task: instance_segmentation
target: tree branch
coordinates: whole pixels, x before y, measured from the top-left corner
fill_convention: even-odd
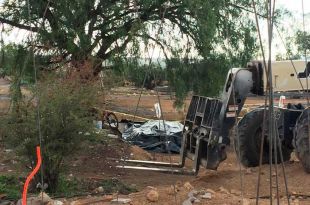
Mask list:
[[[141,35],[138,34],[135,36],[139,37],[144,38],[142,37],[147,37],[149,39],[153,41],[158,45],[160,46],[163,51],[163,53],[166,59],[168,59],[168,58],[167,54],[165,50],[165,46],[157,39],[156,39],[153,37],[147,34]],[[168,47],[167,44],[166,46]]]
[[[35,32],[39,32],[39,28],[37,27],[33,27],[22,24],[12,21],[8,20],[4,18],[0,17],[0,22],[6,24],[10,25],[11,26],[16,27],[21,29]]]

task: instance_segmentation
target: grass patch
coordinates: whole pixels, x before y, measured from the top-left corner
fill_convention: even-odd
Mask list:
[[[109,194],[118,192],[118,193],[127,195],[128,194],[139,191],[137,189],[126,184],[117,179],[106,179],[108,180],[104,180],[100,182],[99,181],[99,186],[102,186],[104,190],[105,194]]]
[[[91,181],[79,180],[75,178],[70,180],[65,178],[64,176],[60,176],[59,185],[57,191],[52,196],[66,197],[68,198],[80,195],[84,195],[90,193],[94,190],[94,187],[98,188],[99,187],[103,187],[104,191],[103,195],[104,194],[110,194],[118,192],[118,193],[126,195],[138,191],[137,189],[128,185],[117,179],[107,179],[95,182]],[[0,176],[0,194],[5,194],[7,200],[17,200],[21,198],[21,184],[18,178],[14,176]]]
[[[83,184],[78,181],[77,179],[69,180],[62,176],[59,178],[59,182],[57,190],[55,194],[53,195],[57,196],[70,197],[81,194],[83,188]]]
[[[21,186],[18,180],[15,176],[0,176],[0,194],[4,194],[6,195],[6,199],[11,200],[16,200],[20,198],[21,196]]]
[[[62,176],[60,179],[58,188],[56,192],[53,196],[70,198],[71,197],[88,194],[93,192],[95,188],[102,187],[104,191],[102,194],[110,194],[118,192],[118,193],[126,195],[138,191],[137,189],[126,184],[117,179],[107,179],[99,181],[93,181],[79,180],[75,178],[71,179],[67,179]]]

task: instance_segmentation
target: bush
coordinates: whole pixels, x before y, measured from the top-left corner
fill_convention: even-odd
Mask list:
[[[167,67],[168,79],[172,87],[176,93],[176,99],[175,104],[177,107],[182,105],[189,92],[192,91],[197,95],[200,95],[212,97],[218,97],[220,94],[226,78],[227,72],[231,65],[229,65],[228,60],[221,56],[217,56],[206,60],[188,60],[172,59],[167,62]]]
[[[40,124],[42,139],[42,145],[41,149],[43,160],[43,172],[44,182],[48,184],[48,192],[55,192],[58,188],[59,176],[62,170],[62,164],[65,156],[69,155],[78,149],[80,143],[87,138],[88,134],[93,134],[93,121],[92,117],[89,113],[89,109],[93,107],[96,100],[96,93],[97,89],[86,83],[82,84],[78,81],[65,82],[64,80],[59,80],[51,79],[39,84],[37,91],[37,97],[27,101],[24,97],[19,104],[5,120],[4,135],[5,133],[5,141],[16,150],[19,155],[26,157],[28,163],[34,168],[36,160],[35,148],[39,143],[39,133],[37,117],[38,115],[38,100],[40,100]],[[40,177],[36,177],[38,183]]]
[[[4,193],[5,194],[7,199],[12,200],[16,200],[20,198],[21,192],[20,187],[20,183],[19,183],[17,178],[13,176],[0,176],[0,193]]]

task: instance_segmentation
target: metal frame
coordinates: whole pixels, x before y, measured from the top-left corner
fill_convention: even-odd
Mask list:
[[[193,96],[190,104],[188,110],[184,124],[183,137],[180,154],[180,159],[179,163],[172,163],[152,161],[134,160],[117,160],[125,164],[117,166],[118,168],[131,169],[148,170],[175,173],[184,173],[196,175],[198,173],[200,166],[210,169],[216,170],[220,163],[221,162],[226,159],[226,154],[225,147],[230,144],[229,136],[229,131],[235,123],[237,115],[239,114],[244,104],[246,98],[249,93],[260,95],[264,95],[261,91],[262,87],[262,65],[256,62],[252,62],[247,68],[233,69],[228,73],[223,92],[222,99],[217,99],[198,96]],[[188,170],[184,169],[185,161],[187,158],[193,161],[192,169]],[[251,82],[248,88],[244,89],[243,82]],[[140,164],[144,166],[129,166],[126,164]],[[143,167],[145,166],[156,166],[157,167]],[[236,98],[236,102],[232,100]],[[233,106],[233,110],[229,109]]]

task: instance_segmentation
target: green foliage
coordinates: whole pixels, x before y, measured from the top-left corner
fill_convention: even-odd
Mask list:
[[[131,66],[124,64],[125,60],[115,61],[115,60],[132,58],[143,59],[148,56],[152,58],[153,48],[171,60],[176,59],[199,59],[203,59],[209,65],[214,65],[214,59],[225,60],[224,64],[229,65],[227,69],[232,66],[244,66],[256,51],[256,32],[253,20],[248,18],[249,13],[242,8],[248,8],[251,4],[250,0],[235,1],[231,0],[184,0],[180,1],[172,0],[167,1],[161,0],[122,1],[88,0],[54,1],[47,4],[47,1],[39,0],[29,0],[31,18],[28,17],[27,0],[5,0],[3,9],[0,13],[0,21],[15,27],[36,32],[35,39],[38,45],[56,50],[62,58],[69,59],[75,65],[86,60],[92,59],[96,62],[93,67],[96,75],[103,69],[111,66],[101,66],[101,61],[107,61],[113,64],[112,69],[124,78],[128,78],[138,86],[142,84],[148,66],[134,66],[135,62],[130,62]],[[182,65],[179,71],[170,71],[170,77],[173,81],[173,85],[176,89],[177,97],[183,99],[191,83],[186,77],[171,76],[172,74],[179,75],[192,75],[190,71],[191,67],[186,68]],[[205,81],[207,73],[210,79],[214,77],[219,78],[216,82],[221,82],[221,76],[211,76],[216,74],[212,73],[223,72],[210,67],[209,72],[199,76],[199,82]],[[158,79],[167,77],[164,71],[157,66],[151,66]],[[256,4],[260,13],[265,14],[265,4],[261,0]],[[151,87],[154,77],[150,76],[147,80],[147,87]],[[193,87],[200,93],[205,93],[202,88]],[[276,10],[277,19],[284,14]],[[43,27],[41,27],[44,13],[45,13]],[[210,84],[207,89],[214,95],[214,91],[210,91]],[[218,88],[216,84],[212,86]]]
[[[111,66],[109,70],[104,71],[105,74],[108,71],[113,71],[108,73],[111,76],[118,76],[123,79],[119,79],[123,81],[128,81],[133,82],[135,86],[140,87],[144,84],[144,88],[152,89],[163,81],[167,80],[167,74],[165,69],[160,63],[164,64],[164,61],[160,62],[154,62],[149,59],[123,58],[116,58],[111,61]]]
[[[21,187],[19,182],[17,178],[13,176],[0,176],[0,194],[5,194],[7,199],[10,200],[16,200],[20,198],[21,194]]]
[[[23,45],[9,44],[7,45],[2,45],[1,49],[2,51],[0,65],[0,76],[8,76],[12,77],[12,82],[10,87],[12,100],[14,109],[16,109],[18,102],[22,98],[21,87],[22,85],[33,84],[35,80],[34,67],[33,63],[35,59],[37,69],[40,70],[44,67],[48,66],[48,56],[45,56],[36,54],[34,59],[31,51]]]
[[[0,21],[11,26],[36,32],[35,41],[39,46],[54,49],[64,58],[69,58],[73,61],[83,61],[89,57],[101,60],[110,59],[119,55],[128,56],[145,56],[145,47],[155,45],[162,50],[165,55],[170,54],[176,58],[184,58],[185,54],[196,53],[201,57],[206,58],[215,53],[228,53],[235,54],[250,51],[253,46],[254,35],[253,31],[254,25],[252,21],[248,19],[248,13],[241,8],[250,6],[251,0],[236,1],[232,0],[185,0],[181,1],[171,0],[167,1],[161,0],[122,1],[88,0],[55,1],[49,2],[41,0],[29,0],[30,12],[28,12],[28,0],[4,0],[4,7],[0,13]],[[94,67],[97,71],[102,69],[99,63]],[[235,55],[238,60],[243,60],[240,56]]]
[[[295,36],[296,40],[295,40],[298,47],[298,51],[303,54],[306,52],[309,53],[310,51],[310,34],[306,32],[301,31],[297,31],[296,35]]]
[[[83,190],[82,184],[76,179],[69,180],[65,178],[65,177],[61,175],[59,178],[59,181],[57,189],[54,194],[56,196],[68,197],[72,197],[76,195],[80,194],[84,191],[86,191],[87,190]]]
[[[40,99],[40,125],[42,137],[42,148],[44,175],[45,182],[48,183],[50,192],[54,192],[57,190],[59,174],[62,170],[62,164],[64,157],[69,155],[78,149],[81,142],[87,138],[87,133],[94,134],[92,117],[89,113],[89,109],[94,106],[96,99],[96,88],[85,84],[81,85],[80,82],[68,81],[54,79],[49,81],[48,79],[41,83],[35,91],[38,98],[33,98],[30,102],[24,98],[19,104],[19,109],[13,111],[7,119],[4,119],[4,125],[6,140],[12,147],[16,149],[19,155],[26,157],[33,168],[36,161],[35,148],[39,143],[39,134],[37,116],[38,118],[38,110],[37,103]]]
[[[18,44],[10,44],[6,45],[2,45],[1,50],[1,57],[0,64],[2,75],[7,76],[13,76],[19,80],[19,84],[30,84],[34,82],[34,78],[33,57],[32,53],[29,48],[24,45]],[[38,55],[40,54],[35,54],[35,60],[38,71],[39,70],[48,65],[48,56]]]
[[[175,103],[178,106],[182,105],[183,102],[187,95],[188,91],[193,91],[195,94],[213,97],[219,96],[221,88],[224,84],[228,70],[231,68],[232,64],[229,64],[227,60],[222,56],[218,56],[207,60],[189,61],[191,60],[184,61],[180,61],[177,59],[168,62],[168,78],[171,84],[176,92],[177,99]]]

